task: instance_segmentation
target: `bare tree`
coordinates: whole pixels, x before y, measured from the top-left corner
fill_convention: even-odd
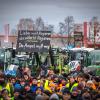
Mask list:
[[[60,22],[59,25],[59,32],[63,37],[63,33],[64,35],[66,31],[65,30],[65,24],[62,22]],[[64,47],[66,47],[66,42],[63,38],[62,36],[61,41],[62,42]]]
[[[45,24],[42,18],[40,17],[38,17],[34,22],[32,19],[28,18],[24,18],[20,19],[18,25],[17,26],[17,30],[28,30],[41,31],[51,31],[52,34],[54,31],[54,26],[52,25],[45,25]],[[13,31],[13,33],[14,33],[14,32]]]
[[[65,24],[62,22],[60,22],[59,25],[59,30],[60,34],[62,34],[63,35],[65,31]]]
[[[70,16],[66,17],[64,21],[65,21],[65,29],[66,33],[68,36],[68,46],[70,43],[70,37],[72,33],[74,30],[74,20],[73,16]]]
[[[44,29],[44,22],[42,18],[40,17],[39,16],[36,20],[35,24],[36,28],[36,30],[41,31],[45,30]]]
[[[98,22],[98,17],[94,16],[93,18],[92,16],[91,22],[93,23]]]
[[[66,34],[68,37],[67,45],[71,44],[70,43],[70,37],[72,32],[74,32],[74,20],[73,16],[69,16],[65,18],[64,22],[60,22],[59,25],[59,33],[63,35],[64,34]],[[63,42],[64,46],[66,45],[65,42],[66,44],[65,39],[64,41],[62,37],[62,44]]]
[[[11,31],[11,35],[18,35],[18,33],[16,29],[14,27]]]
[[[33,25],[34,23],[32,19],[30,18],[22,18],[21,20],[20,18],[18,25],[17,26],[18,30],[33,30]]]
[[[52,25],[48,25],[48,31],[51,31],[52,34],[54,31],[54,26]]]

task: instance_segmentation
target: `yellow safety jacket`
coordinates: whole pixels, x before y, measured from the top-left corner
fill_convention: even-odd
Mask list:
[[[10,83],[7,83],[5,87],[4,87],[0,85],[0,91],[4,88],[8,90],[9,94],[10,97],[11,95],[11,88]]]
[[[49,86],[49,80],[46,80],[44,84],[44,90],[50,90],[48,91],[52,92]]]
[[[71,86],[70,91],[71,93],[73,89],[73,88],[78,86],[78,83],[75,83]],[[70,87],[70,83],[67,83],[66,86],[68,89]]]

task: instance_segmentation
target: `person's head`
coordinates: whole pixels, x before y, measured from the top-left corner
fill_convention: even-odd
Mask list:
[[[90,93],[86,92],[88,93],[83,93],[82,95],[82,99],[85,100],[91,100],[91,96]]]
[[[7,89],[3,89],[1,92],[2,97],[6,97],[10,94],[9,93]]]
[[[84,84],[83,83],[79,83],[77,87],[79,91],[80,90],[83,90],[84,88]]]
[[[25,86],[25,82],[26,81],[22,80],[21,79],[20,84],[22,87]]]
[[[63,100],[71,100],[71,94],[66,93],[66,94],[63,95]]]
[[[100,100],[100,94],[97,94],[95,98],[95,100]]]
[[[54,71],[52,70],[50,70],[49,73],[49,75],[54,75]]]
[[[49,100],[59,100],[59,99],[58,95],[54,93],[54,94],[51,95]]]
[[[44,90],[43,93],[49,96],[51,95],[51,92],[48,90]]]
[[[52,78],[53,77],[49,76],[47,78],[50,82]]]
[[[30,91],[31,89],[29,84],[26,84],[24,88],[26,92],[27,91]]]
[[[3,85],[5,84],[5,75],[2,73],[0,73],[0,84]]]
[[[84,74],[84,81],[88,81],[90,78],[91,77],[87,74]]]
[[[98,91],[96,90],[92,90],[91,93],[92,98],[96,100],[97,99],[95,99],[98,93]]]
[[[20,94],[20,90],[19,89],[15,89],[14,92],[14,97],[17,98]]]
[[[24,74],[24,79],[27,80],[29,79],[29,76],[26,74]]]
[[[37,81],[37,85],[38,87],[42,86],[42,88],[44,83],[43,80],[39,80]]]
[[[92,80],[88,80],[90,81],[87,81],[86,86],[92,89],[96,89],[95,85]]]
[[[33,100],[34,98],[32,94],[33,93],[28,93],[25,95],[25,99],[21,99],[24,100]]]
[[[65,85],[67,81],[66,80],[65,78],[62,78],[61,82],[64,86]]]
[[[93,80],[92,80],[96,87],[98,87],[100,79],[98,78],[100,77],[94,77]]]
[[[36,78],[33,78],[32,80],[32,84],[35,85],[37,85],[38,81]]]
[[[55,92],[56,86],[56,84],[52,82],[49,84],[50,91],[51,90],[53,92]]]
[[[72,96],[76,97],[77,95],[78,97],[78,91],[77,87],[74,87],[72,91]]]
[[[62,92],[63,96],[63,99],[66,100],[70,100],[71,98],[71,94],[69,90],[67,89],[69,88],[64,88]]]
[[[90,91],[89,89],[84,89],[82,95],[82,99],[85,100],[91,100],[91,96]]]
[[[58,76],[56,75],[54,75],[52,76],[54,81],[58,81]]]
[[[82,77],[84,77],[83,74],[79,74],[77,78],[77,80],[79,83],[83,81],[84,78]]]
[[[13,85],[16,81],[16,79],[15,78],[11,78],[11,82]]]
[[[73,76],[69,77],[69,79],[70,83],[74,83],[75,81],[74,77]]]
[[[39,94],[35,97],[35,100],[44,100],[43,96]]]
[[[26,73],[31,69],[29,67],[25,67],[24,69],[24,73],[25,71]]]
[[[14,89],[21,89],[23,87],[18,83],[17,83],[14,85]]]
[[[43,91],[44,90],[40,87],[37,87],[36,90],[36,94],[42,95]]]

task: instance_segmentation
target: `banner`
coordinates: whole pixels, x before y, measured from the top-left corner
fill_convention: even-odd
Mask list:
[[[50,44],[50,42],[51,32],[49,31],[31,31],[21,30],[23,31],[18,31],[17,47],[17,51],[22,52],[48,52]]]

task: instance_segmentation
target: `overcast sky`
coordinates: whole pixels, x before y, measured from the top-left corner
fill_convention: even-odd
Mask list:
[[[93,16],[98,16],[99,20],[100,18],[100,0],[0,0],[0,33],[3,32],[4,32],[3,27],[6,24],[10,24],[11,28],[15,28],[19,21],[19,19],[24,18],[32,18],[34,21],[37,17],[41,16],[46,23],[55,25],[57,28],[58,23],[64,20],[65,17],[70,15],[74,17],[75,22],[78,23],[85,21],[89,21]]]

